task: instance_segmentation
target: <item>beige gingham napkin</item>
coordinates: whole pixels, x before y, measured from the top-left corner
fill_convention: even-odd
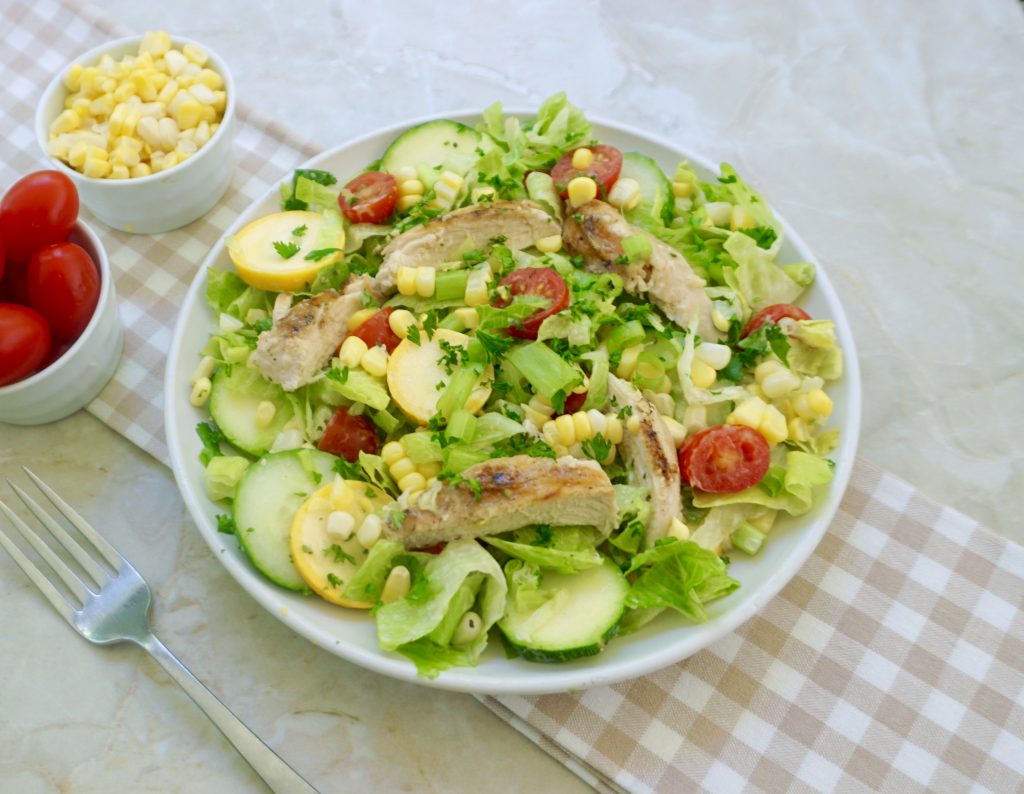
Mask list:
[[[1024,791],[1024,549],[994,535],[957,512],[934,504],[895,478],[860,460],[840,511],[820,547],[783,592],[741,629],[686,661],[640,679],[580,693],[539,697],[480,698],[489,708],[601,791],[728,791],[838,790]],[[123,234],[96,223],[114,267],[127,341],[117,375],[87,410],[162,461],[167,460],[162,421],[162,372],[178,308],[199,264],[230,222],[268,187],[316,151],[316,147],[243,105],[239,107],[235,180],[221,203],[206,217],[179,231],[147,237]],[[44,85],[71,57],[124,32],[76,0],[39,0],[0,6],[0,185],[44,165],[31,129],[35,103]]]

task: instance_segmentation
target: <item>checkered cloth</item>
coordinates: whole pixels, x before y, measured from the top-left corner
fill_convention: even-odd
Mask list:
[[[928,501],[905,484],[861,460],[835,521],[815,554],[777,598],[743,628],[686,661],[639,679],[580,693],[535,697],[480,698],[488,707],[601,791],[863,790],[1024,791],[1024,549],[994,535],[958,513]],[[314,146],[247,107],[239,106],[235,181],[219,205],[206,217],[179,231],[146,237],[122,234],[97,223],[114,268],[126,336],[124,360],[114,378],[88,410],[161,460],[167,460],[162,425],[162,372],[178,307],[200,262],[235,216],[291,168],[316,152]],[[0,51],[0,180],[4,185],[44,164],[31,131],[35,102],[47,80],[71,57],[123,32],[75,0],[40,0],[0,7],[4,36]]]

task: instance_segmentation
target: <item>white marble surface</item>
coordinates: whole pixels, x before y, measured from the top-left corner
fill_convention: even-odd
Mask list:
[[[835,281],[857,335],[865,381],[861,454],[1018,541],[1024,540],[1024,269],[1024,159],[1018,147],[1024,116],[1024,14],[1013,0],[741,3],[609,2],[520,2],[514,19],[504,5],[460,0],[440,4],[385,2],[252,3],[169,0],[159,4],[104,0],[98,6],[135,30],[164,28],[208,43],[231,63],[241,97],[325,146],[411,116],[503,102],[526,106],[561,88],[591,113],[646,128],[714,159],[729,160],[768,196],[811,245]],[[169,473],[89,416],[80,415],[47,428],[15,429],[0,424],[0,476],[19,477],[15,463],[27,462],[76,502],[140,568],[156,588],[156,628],[168,644],[259,733],[324,790],[447,791],[582,790],[580,782],[469,698],[396,683],[361,671],[292,635],[232,583],[191,527]],[[0,792],[138,790],[235,791],[257,787],[255,778],[155,664],[134,648],[95,649],[67,630],[7,558],[0,554]]]

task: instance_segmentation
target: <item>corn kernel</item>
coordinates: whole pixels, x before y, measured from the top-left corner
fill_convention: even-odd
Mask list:
[[[641,196],[641,190],[639,181],[626,177],[617,180],[608,195],[608,203],[624,212],[634,209],[639,203]]]
[[[799,417],[806,420],[815,420],[817,416],[816,412],[811,409],[806,395],[797,395],[791,402],[793,412]]]
[[[731,220],[733,207],[729,202],[711,202],[704,205],[708,220],[714,225],[720,227],[728,226]]]
[[[416,294],[416,280],[417,272],[416,268],[405,266],[400,266],[396,274],[397,288],[400,294],[407,296],[411,296]]]
[[[389,465],[389,471],[392,477],[397,482],[409,474],[417,470],[415,464],[407,457],[403,457]]]
[[[480,318],[478,313],[474,307],[461,307],[454,310],[453,314],[455,315],[467,330],[474,330],[479,326]]]
[[[169,105],[183,89],[175,79],[169,79],[159,91],[155,101],[165,106]]]
[[[588,168],[593,161],[594,157],[593,151],[586,147],[580,147],[574,151],[572,158],[572,168],[579,170],[584,170]]]
[[[787,424],[788,432],[788,437],[798,442],[803,442],[808,440],[810,436],[808,426],[806,421],[798,417],[792,417]]]
[[[363,357],[368,351],[368,347],[365,341],[358,337],[349,335],[345,339],[338,353],[338,357],[343,366],[353,368],[359,365]]]
[[[606,417],[606,425],[604,433],[606,440],[613,444],[619,444],[623,439],[623,422],[616,416],[610,415]]]
[[[49,131],[52,134],[62,134],[78,129],[81,123],[81,118],[74,110],[68,109],[61,112],[54,121],[50,124]]]
[[[342,510],[333,510],[328,514],[326,522],[326,532],[331,539],[335,539],[341,542],[344,542],[350,539],[355,528],[355,519],[351,514]]]
[[[262,428],[269,427],[276,415],[277,411],[275,404],[268,400],[259,401],[254,417],[254,423],[257,427]]]
[[[216,93],[211,89],[201,84],[197,84],[190,87],[188,91],[192,96],[202,104],[209,105],[213,105],[216,101]]]
[[[150,65],[152,65],[153,56],[159,57],[165,54],[171,47],[171,42],[169,34],[163,31],[151,31],[144,34],[139,47],[140,56],[146,55],[150,56]]]
[[[583,441],[593,438],[595,434],[588,415],[586,412],[580,411],[571,415],[574,428],[575,437],[577,441]]]
[[[112,164],[108,177],[112,179],[126,179],[130,178],[130,171],[128,166],[123,164]]]
[[[397,210],[401,212],[407,211],[412,207],[419,203],[423,199],[423,195],[419,194],[409,194],[405,195],[401,195],[398,199],[396,205]]]
[[[534,241],[534,246],[542,253],[556,253],[562,248],[563,240],[561,234],[557,234],[546,237],[540,238]]]
[[[416,195],[422,196],[425,192],[425,188],[422,182],[418,178],[413,178],[404,181],[398,184],[398,188],[399,196]]]
[[[732,212],[729,225],[731,230],[735,231],[738,230],[755,228],[758,224],[756,219],[742,207],[738,206],[734,206]]]
[[[435,289],[436,271],[433,267],[425,266],[421,266],[416,269],[415,280],[416,294],[421,297],[427,298],[433,296]]]
[[[751,397],[738,405],[726,419],[727,424],[737,424],[747,426],[757,430],[766,411],[769,406],[763,400],[758,397]]]
[[[386,349],[382,346],[378,345],[371,348],[363,355],[359,365],[369,374],[376,377],[382,377],[386,375],[387,371],[389,357]]]
[[[468,277],[464,296],[467,306],[472,307],[483,305],[489,302],[489,294],[488,285],[492,275],[488,266],[483,266],[471,270]]]
[[[371,514],[366,516],[356,533],[358,542],[365,548],[372,548],[380,538],[382,530],[382,522],[379,516],[375,514]]]
[[[427,479],[436,478],[442,469],[441,462],[436,461],[426,463],[417,465],[417,471]]]
[[[461,188],[464,181],[461,176],[453,172],[446,170],[441,173],[434,185],[435,197],[431,205],[443,209],[448,209],[453,205]]]
[[[203,107],[200,102],[190,95],[187,99],[179,103],[173,114],[173,118],[177,122],[177,126],[182,129],[194,128],[203,118]]]
[[[524,406],[525,418],[533,424],[536,428],[541,429],[549,421],[550,417],[537,411],[528,405]]]
[[[686,428],[679,422],[670,416],[662,415],[662,418],[671,436],[676,447],[680,447],[686,439],[687,433]]]
[[[690,182],[680,181],[672,182],[672,187],[673,195],[678,198],[691,198],[694,193],[694,185]]]
[[[667,533],[669,537],[676,538],[677,540],[684,541],[688,540],[690,536],[690,531],[684,522],[675,516],[670,525]]]
[[[777,359],[769,358],[759,363],[756,367],[754,373],[755,380],[759,384],[763,382],[768,376],[783,369],[783,365]]]
[[[713,385],[717,377],[717,373],[713,368],[703,361],[695,357],[692,363],[690,375],[694,386],[701,389],[708,389]]]
[[[553,420],[559,442],[565,446],[570,446],[577,440],[576,435],[576,427],[571,415],[562,415]]]
[[[702,342],[702,344],[695,348],[694,354],[695,358],[702,361],[715,370],[720,370],[728,366],[732,355],[731,350],[727,345],[716,343],[706,342]]]
[[[153,80],[153,73],[142,71],[134,71],[131,76],[132,82],[135,88],[135,92],[144,102],[151,102],[155,100],[159,92]]]
[[[80,118],[80,120],[85,120],[86,118],[90,118],[90,110],[91,104],[90,100],[84,97],[79,97],[72,101],[71,108]]]
[[[597,195],[597,185],[593,178],[582,176],[570,180],[567,189],[568,200],[570,205],[575,208],[587,203],[595,199]]]
[[[418,472],[413,471],[397,482],[399,488],[402,492],[409,491],[417,491],[426,489],[426,478]]]
[[[623,350],[620,359],[619,364],[616,369],[616,374],[620,377],[626,379],[632,378],[635,371],[639,354],[643,351],[643,345],[634,345]]]
[[[354,313],[349,319],[347,323],[347,327],[349,331],[353,331],[377,313],[379,310],[372,308],[364,308]]]
[[[92,178],[103,178],[110,174],[111,170],[111,166],[106,158],[89,157],[87,156],[82,167],[82,173],[86,176]]]
[[[640,425],[639,416],[635,414],[631,414],[627,419],[625,423],[625,430],[631,433],[636,433],[639,429]]]
[[[138,164],[131,167],[131,174],[132,178],[138,178],[148,176],[152,174],[151,167],[146,163],[141,162]]]
[[[791,393],[801,386],[801,378],[790,370],[785,368],[780,368],[767,376],[760,384],[761,390],[768,399],[777,399]]]
[[[181,49],[182,54],[191,62],[201,67],[205,65],[209,57],[207,53],[195,44],[189,43],[184,45]]]
[[[181,73],[189,61],[181,52],[171,49],[164,54],[164,65],[168,74],[172,76],[176,76]]]
[[[400,339],[406,339],[410,327],[417,323],[413,314],[407,310],[403,309],[399,309],[392,312],[388,319],[390,328]]]
[[[780,443],[786,439],[788,434],[787,424],[785,416],[774,406],[768,405],[765,410],[757,429],[765,438],[770,444]]]
[[[820,416],[829,416],[833,408],[833,402],[826,393],[822,389],[818,388],[813,390],[806,395],[806,402],[811,411]]]
[[[76,63],[71,66],[65,74],[63,80],[65,86],[69,92],[76,92],[80,90],[81,84],[81,78],[83,71],[82,65]]]
[[[382,589],[381,594],[381,603],[388,604],[404,599],[409,592],[411,583],[411,574],[407,567],[403,565],[396,565],[389,573]]]
[[[401,185],[406,182],[417,179],[417,170],[412,166],[402,166],[394,171],[392,175],[395,181],[401,192]],[[422,190],[417,191],[422,193]]]
[[[90,113],[99,120],[104,120],[112,112],[114,105],[113,95],[109,93],[105,93],[90,102]]]
[[[197,82],[215,91],[223,90],[225,84],[223,79],[219,73],[209,68],[203,68],[197,76]]]
[[[381,457],[388,466],[390,466],[405,456],[405,451],[403,446],[400,441],[392,441],[385,444],[381,451]]]

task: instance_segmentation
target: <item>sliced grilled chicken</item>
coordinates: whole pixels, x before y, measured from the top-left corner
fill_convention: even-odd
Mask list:
[[[566,244],[584,256],[587,269],[593,272],[615,272],[623,278],[625,290],[638,297],[646,297],[682,328],[688,327],[696,315],[699,322],[698,331],[702,338],[708,340],[718,339],[720,334],[711,322],[711,302],[704,290],[705,282],[695,274],[683,255],[647,232],[627,222],[620,212],[605,202],[594,200],[582,206],[566,217],[563,228],[563,237]],[[622,240],[635,234],[643,234],[650,240],[652,252],[647,260],[624,264],[618,263],[623,254]]]
[[[466,251],[484,249],[494,238],[504,238],[503,244],[513,250],[520,250],[533,244],[535,240],[560,233],[559,224],[538,205],[529,201],[496,201],[463,208],[413,228],[392,240],[382,251],[384,259],[375,280],[376,289],[383,294],[391,294],[395,288],[397,269],[402,266],[421,266],[438,267],[445,261],[456,259]]]
[[[677,452],[670,433],[654,405],[631,384],[613,375],[609,375],[609,391],[618,406],[629,406],[638,423],[636,430],[630,431],[627,427],[624,433],[622,452],[632,471],[634,484],[649,488],[652,510],[646,533],[648,547],[666,535],[673,519],[679,517],[681,512],[681,488]]]
[[[296,304],[282,317],[274,321],[272,328],[262,333],[258,340],[256,350],[250,355],[250,361],[267,379],[279,384],[287,391],[292,391],[310,382],[327,363],[347,333],[347,321],[363,307],[363,290],[373,286],[370,277],[362,276],[350,279],[344,291],[326,290]]]
[[[453,487],[438,483],[423,493],[398,522],[390,518],[384,528],[385,536],[403,542],[407,548],[420,548],[458,539],[496,534],[535,524],[595,526],[605,536],[613,529],[616,516],[614,488],[603,470],[595,461],[583,461],[568,457],[557,459],[523,456],[488,460],[469,468],[461,474],[467,480],[475,480],[481,486],[478,495],[465,483]]]

